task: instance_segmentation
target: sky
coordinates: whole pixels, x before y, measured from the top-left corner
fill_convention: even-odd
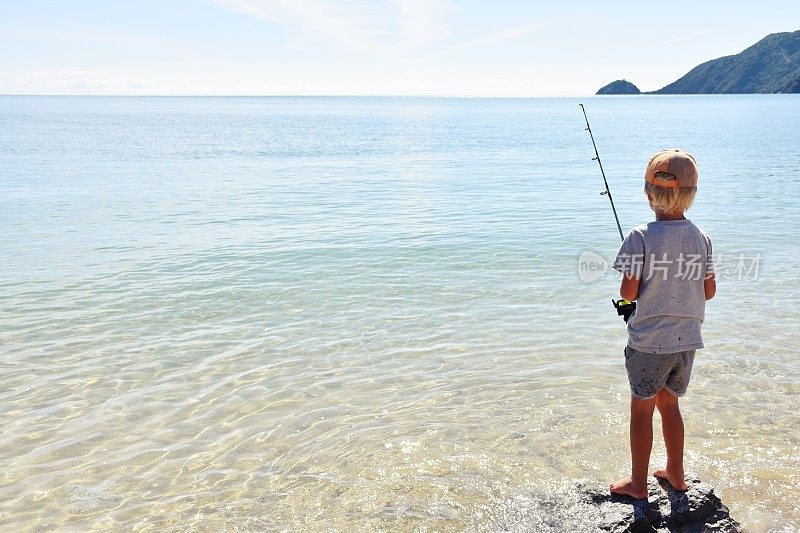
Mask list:
[[[739,52],[768,34],[800,29],[799,1],[681,1],[665,2],[456,0],[87,0],[0,0],[0,94],[302,95],[425,95],[448,96],[583,96],[616,79],[629,79],[643,91],[661,88],[704,61]]]

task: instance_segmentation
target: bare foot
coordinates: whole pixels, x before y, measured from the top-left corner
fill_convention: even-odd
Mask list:
[[[669,472],[664,468],[658,469],[653,472],[653,476],[657,478],[666,480],[676,491],[688,491],[688,486],[682,474],[675,475]]]
[[[648,499],[648,491],[646,485],[635,484],[630,477],[625,477],[616,481],[609,487],[612,494],[627,495],[632,497],[635,499],[640,499],[644,500]]]

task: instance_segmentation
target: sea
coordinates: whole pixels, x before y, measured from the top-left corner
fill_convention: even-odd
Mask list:
[[[586,109],[623,231],[653,219],[642,188],[647,157],[661,148],[680,148],[695,154],[700,174],[697,199],[686,215],[712,236],[718,295],[710,301],[688,394],[681,400],[686,426],[686,473],[707,482],[748,532],[800,530],[800,209],[800,95],[651,96],[522,99],[381,97],[0,97],[0,529],[58,531],[566,531],[571,529],[554,504],[581,486],[602,488],[629,471],[628,433],[629,391],[624,365],[625,325],[611,305],[620,281],[609,265],[621,241],[579,103]],[[651,466],[664,463],[664,448],[657,421]]]

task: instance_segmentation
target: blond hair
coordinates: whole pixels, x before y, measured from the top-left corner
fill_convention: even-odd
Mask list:
[[[653,184],[649,182],[645,182],[645,190],[650,196],[652,204],[659,209],[666,213],[682,213],[688,210],[694,201],[697,191],[697,187],[677,187],[669,188]],[[677,180],[676,176],[667,172],[656,172],[655,176],[662,180]]]

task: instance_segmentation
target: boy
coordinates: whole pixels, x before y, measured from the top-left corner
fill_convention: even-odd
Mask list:
[[[632,464],[631,476],[617,480],[609,487],[612,493],[628,495],[637,499],[648,499],[647,473],[652,445],[652,420],[655,407],[660,412],[667,457],[666,467],[653,471],[655,477],[664,479],[678,491],[687,491],[683,466],[684,427],[677,399],[686,393],[696,349],[702,348],[701,325],[704,319],[705,302],[715,295],[716,285],[711,257],[711,241],[706,233],[683,216],[695,198],[698,175],[695,159],[689,154],[679,150],[663,150],[650,157],[645,174],[645,193],[657,220],[633,228],[624,240],[613,266],[622,273],[621,298],[637,302],[636,310],[627,323],[629,337],[625,353],[626,365],[631,391],[630,441]]]

